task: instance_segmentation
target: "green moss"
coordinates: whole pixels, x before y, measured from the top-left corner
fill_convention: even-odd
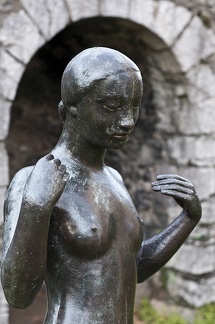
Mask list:
[[[143,320],[145,324],[189,324],[186,320],[182,318],[179,314],[170,312],[167,316],[167,314],[162,314],[158,312],[153,308],[148,299],[144,298],[141,303],[137,311],[137,314],[141,321],[142,320]],[[196,314],[194,318],[193,324],[214,324],[215,322],[215,305],[214,303],[212,304],[206,305],[196,310]]]
[[[194,322],[194,324],[214,324],[215,322],[215,304],[210,304],[202,307],[197,310]]]
[[[144,320],[144,323],[149,324],[188,324],[188,322],[187,322],[176,313],[171,313],[167,315],[161,314],[156,311],[151,305],[149,301],[145,298],[146,299],[143,299],[138,310],[138,315],[141,320]]]

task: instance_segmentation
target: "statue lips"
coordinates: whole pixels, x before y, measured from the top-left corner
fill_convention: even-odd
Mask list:
[[[126,132],[128,133],[117,133],[113,134],[113,137],[119,140],[126,140],[130,134],[130,132]]]

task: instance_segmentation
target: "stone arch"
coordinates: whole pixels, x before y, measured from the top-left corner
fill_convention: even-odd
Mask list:
[[[21,77],[27,64],[34,53],[57,33],[64,28],[70,23],[85,18],[100,16],[124,18],[135,22],[147,28],[161,39],[165,44],[164,48],[155,42],[152,35],[143,35],[144,41],[161,52],[162,61],[165,66],[165,54],[165,48],[170,48],[179,64],[178,69],[183,72],[186,72],[213,53],[215,48],[215,38],[212,32],[206,28],[198,17],[192,15],[192,13],[182,6],[177,6],[173,2],[164,0],[158,2],[154,0],[147,0],[143,2],[139,0],[125,0],[120,2],[112,2],[95,0],[90,2],[90,4],[86,1],[64,0],[51,2],[42,0],[34,3],[28,0],[20,0],[20,6],[18,11],[12,13],[5,18],[0,37],[1,47],[1,64],[4,75],[4,81],[1,85],[2,100],[1,101],[2,110],[4,110],[4,121],[1,133],[1,139],[4,139],[8,131],[10,103],[14,98]],[[195,80],[192,79],[192,84],[195,88]],[[189,44],[189,48],[187,41],[193,39]],[[25,25],[25,31],[22,30]]]
[[[2,170],[7,170],[7,155],[4,149],[4,140],[8,133],[11,105],[13,101],[21,78],[32,55],[57,33],[71,23],[86,18],[99,16],[110,17],[118,17],[132,21],[147,28],[148,32],[141,35],[142,39],[155,53],[153,60],[157,67],[154,71],[153,85],[155,92],[155,101],[159,108],[159,122],[157,126],[158,130],[163,131],[168,130],[169,134],[174,134],[167,144],[170,151],[170,158],[173,162],[173,170],[178,169],[179,164],[182,171],[186,174],[185,166],[189,163],[193,167],[189,168],[195,181],[196,176],[201,172],[203,184],[209,178],[214,178],[214,169],[211,161],[213,157],[212,153],[207,156],[209,165],[207,165],[209,174],[203,169],[199,170],[195,167],[207,164],[202,157],[202,147],[206,142],[209,147],[211,143],[207,137],[211,132],[214,137],[214,126],[206,117],[202,118],[203,101],[207,100],[204,108],[209,113],[215,114],[212,110],[215,101],[213,87],[208,88],[204,82],[204,78],[210,78],[213,84],[215,77],[210,65],[204,64],[215,51],[215,38],[211,30],[206,28],[199,18],[183,7],[175,5],[172,1],[140,0],[125,0],[118,2],[103,1],[95,0],[90,2],[77,0],[47,1],[41,0],[34,3],[29,0],[20,0],[18,9],[5,17],[0,37],[1,49],[1,58],[0,69],[4,75],[4,81],[0,85],[1,96],[0,101],[2,113],[0,117],[0,132],[2,163]],[[180,81],[170,92],[169,97],[162,97],[159,78],[162,73],[180,76],[186,79],[187,83],[180,84]],[[214,193],[214,182],[209,187],[200,189],[200,196],[207,201]],[[3,193],[8,182],[7,172],[2,172],[3,176],[0,184]],[[197,140],[193,136],[200,134],[206,136]],[[166,99],[173,110],[169,111],[166,106]],[[191,115],[195,127],[191,127]],[[25,25],[25,32],[22,31]],[[168,94],[170,89],[166,89]]]
[[[90,4],[86,1],[68,0],[55,1],[53,2],[41,0],[34,3],[28,0],[20,0],[17,12],[13,12],[4,18],[0,39],[1,47],[1,69],[4,74],[4,82],[0,84],[1,95],[1,105],[3,113],[1,116],[1,123],[2,125],[0,135],[1,141],[5,138],[8,132],[11,102],[14,99],[19,82],[28,62],[34,53],[57,33],[70,23],[85,18],[100,16],[119,17],[131,20],[147,28],[165,43],[161,45],[156,42],[152,34],[143,35],[144,41],[153,47],[160,51],[161,62],[166,70],[170,65],[165,62],[169,59],[164,48],[170,48],[179,64],[176,68],[185,73],[213,53],[215,48],[215,38],[212,32],[206,28],[198,17],[192,15],[192,13],[182,6],[177,6],[173,2],[164,0],[158,2],[154,0],[147,0],[143,2],[139,0],[126,0],[118,2],[110,2],[106,0],[101,1],[97,0],[91,1]],[[192,78],[192,74],[187,76],[191,79],[191,87],[195,88],[195,78]],[[193,41],[189,43],[189,48],[187,42],[190,38]],[[202,89],[202,93],[207,92],[207,89]],[[210,70],[207,74],[211,74]]]

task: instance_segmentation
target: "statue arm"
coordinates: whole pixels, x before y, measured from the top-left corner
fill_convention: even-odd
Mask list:
[[[158,191],[167,196],[172,196],[175,200],[183,209],[180,215],[165,229],[148,240],[143,241],[137,259],[137,269],[138,283],[143,282],[144,281],[155,273],[168,262],[181,246],[198,223],[201,217],[201,206],[197,195],[192,183],[188,180],[179,176],[173,175],[161,175],[157,177],[157,181],[151,184],[154,191]]]
[[[65,186],[67,178],[65,171],[65,167],[60,168],[60,161],[45,157],[38,161],[32,172],[27,173],[22,170],[15,177],[8,190],[5,202],[4,247],[3,245],[2,278],[2,283],[6,298],[13,307],[21,308],[25,308],[31,304],[36,296],[41,286],[45,276],[47,259],[47,244],[50,218],[53,207],[60,196]]]

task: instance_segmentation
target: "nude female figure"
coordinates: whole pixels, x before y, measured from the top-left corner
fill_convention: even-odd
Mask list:
[[[44,280],[46,284],[48,296],[48,308],[44,324],[75,324],[80,323],[103,324],[132,324],[136,282],[142,282],[159,270],[176,252],[197,224],[201,216],[201,208],[198,197],[190,181],[176,175],[159,175],[151,188],[165,195],[172,196],[183,209],[180,215],[163,231],[148,240],[143,240],[143,225],[119,174],[114,170],[104,164],[104,156],[107,148],[117,149],[121,148],[134,127],[137,120],[143,91],[141,74],[137,66],[128,58],[119,52],[108,48],[91,48],[80,53],[67,66],[62,78],[62,101],[59,106],[60,115],[63,120],[63,129],[62,134],[56,146],[48,155],[43,157],[33,166],[22,169],[15,176],[7,192],[5,206],[4,244],[2,268],[2,283],[7,300],[14,307],[25,308],[33,302]]]

